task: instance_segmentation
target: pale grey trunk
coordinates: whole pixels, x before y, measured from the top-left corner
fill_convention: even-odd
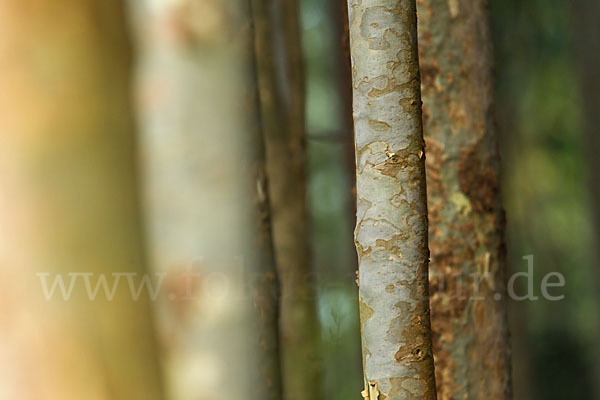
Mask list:
[[[359,287],[362,339],[366,392],[362,394],[372,400],[436,399],[429,318],[427,224],[426,189],[417,44],[416,7],[414,0],[349,0],[350,35],[353,73],[355,140],[357,163],[357,222],[355,238],[359,259]]]
[[[253,50],[253,37],[248,0],[196,0],[174,1],[163,0],[137,3],[136,13],[142,57],[138,90],[140,102],[146,202],[152,266],[155,272],[167,273],[163,295],[159,300],[160,326],[170,397],[177,400],[205,398],[217,399],[280,400],[280,389],[277,325],[277,278],[272,255],[267,196]]]

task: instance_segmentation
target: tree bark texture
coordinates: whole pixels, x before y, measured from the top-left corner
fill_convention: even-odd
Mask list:
[[[505,223],[500,191],[500,168],[493,107],[492,53],[486,0],[459,0],[447,1],[418,0],[420,64],[421,68],[424,130],[427,149],[427,183],[429,218],[431,317],[438,398],[443,399],[511,399],[510,343],[507,324],[506,271],[504,236]]]
[[[320,397],[321,362],[318,358],[319,341],[316,302],[315,276],[311,268],[312,261],[309,234],[306,182],[305,119],[305,95],[300,34],[298,1],[290,0],[252,0],[255,23],[258,73],[267,161],[267,169],[273,226],[273,236],[276,258],[281,284],[281,308],[280,329],[284,398],[288,400],[308,400]]]
[[[436,399],[429,315],[428,282],[427,214],[424,148],[422,129],[419,68],[418,62],[416,10],[415,0],[349,0],[350,34],[353,74],[355,137],[357,164],[357,222],[355,240],[359,258],[359,289],[364,370],[366,388],[362,395],[372,400]]]
[[[0,398],[30,400],[111,400],[120,399],[157,400],[162,398],[148,292],[143,289],[137,302],[123,277],[111,302],[101,289],[94,299],[86,295],[84,276],[95,286],[103,273],[111,287],[116,274],[130,274],[138,286],[144,269],[135,166],[130,80],[131,57],[123,4],[119,0],[2,1],[0,5],[0,130],[0,237],[0,316],[2,328],[0,335]],[[60,273],[67,289],[74,278],[73,289],[68,300],[58,289],[46,300],[39,272],[45,274],[49,287]]]
[[[264,152],[255,66],[253,30],[249,0],[188,0],[184,1],[145,2],[136,12],[142,61],[140,66],[138,91],[140,100],[146,209],[153,270],[167,274],[164,295],[159,302],[161,340],[166,361],[166,370],[170,396],[174,399],[216,399],[281,400],[278,342],[278,282],[272,249]]]

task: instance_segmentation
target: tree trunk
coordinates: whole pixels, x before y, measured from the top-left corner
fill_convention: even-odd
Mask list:
[[[318,358],[319,343],[316,298],[315,277],[311,268],[312,259],[309,238],[306,183],[305,120],[305,94],[297,0],[253,0],[253,12],[255,17],[259,83],[262,111],[273,226],[275,253],[282,286],[280,330],[283,374],[284,398],[288,400],[309,400],[321,397],[321,362]]]
[[[201,398],[264,400],[281,400],[278,344],[277,279],[272,251],[263,146],[255,68],[253,33],[248,0],[187,0],[179,2],[147,2],[137,10],[142,58],[139,89],[142,115],[146,205],[154,271],[168,273],[166,280],[169,289],[158,304],[161,311],[160,330],[168,367],[167,373],[171,398],[189,400]]]
[[[416,9],[415,0],[349,0],[351,50],[353,62],[355,140],[357,159],[357,222],[355,238],[359,259],[359,288],[364,369],[366,389],[363,395],[371,400],[436,399],[429,316],[428,277],[427,216],[424,147],[422,130],[419,68],[418,63]]]
[[[504,213],[500,194],[499,161],[493,106],[492,56],[486,0],[437,2],[432,0],[418,0],[419,38],[425,138],[427,146],[427,181],[431,259],[430,279],[431,289],[431,316],[438,397],[442,399],[510,399],[511,395],[510,347],[507,324],[507,305],[505,291],[506,268],[504,238]]]
[[[69,400],[162,399],[148,291],[143,288],[137,301],[126,280],[139,289],[144,271],[135,175],[132,112],[129,89],[131,57],[122,2],[117,0],[2,1],[0,5],[0,130],[2,138],[0,149],[0,178],[2,195],[0,201],[0,301],[1,307],[0,362],[4,367],[0,379],[0,398],[29,400]],[[113,299],[100,288],[93,299],[91,293],[102,276],[116,288]],[[44,282],[49,289],[61,277],[68,291],[44,292]],[[117,286],[115,274],[125,274]],[[86,296],[86,282],[93,288]]]

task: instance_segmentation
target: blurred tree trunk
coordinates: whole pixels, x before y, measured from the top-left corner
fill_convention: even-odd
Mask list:
[[[430,281],[431,287],[431,318],[435,359],[437,390],[440,399],[510,399],[511,395],[510,347],[507,324],[507,307],[505,287],[506,271],[504,236],[504,213],[500,194],[499,161],[493,106],[492,53],[486,0],[437,2],[432,0],[418,0],[420,64],[421,68],[425,140],[427,145],[427,181],[431,259]]]
[[[342,111],[341,120],[342,138],[344,141],[344,149],[347,153],[347,160],[349,172],[350,186],[353,190],[352,203],[349,208],[352,214],[353,221],[356,215],[356,188],[355,173],[356,167],[354,145],[354,130],[352,112],[352,71],[350,49],[349,31],[348,4],[347,0],[337,0],[336,17],[337,38],[339,45],[335,47],[338,51],[337,57],[338,59],[337,65],[339,68],[338,78],[339,94]]]
[[[341,107],[340,125],[341,145],[345,166],[344,172],[347,183],[344,187],[344,205],[349,221],[348,228],[341,232],[345,238],[343,251],[354,251],[354,229],[356,222],[356,199],[356,161],[353,113],[353,92],[348,5],[348,0],[337,0],[334,4],[334,9],[336,32],[335,38],[338,42],[337,49],[337,62],[334,67],[337,76],[338,94]],[[349,329],[350,333],[345,340],[347,348],[351,346],[351,350],[345,349],[345,353],[337,356],[338,360],[347,364],[346,368],[338,370],[339,377],[338,381],[347,382],[346,387],[354,393],[362,389],[355,389],[362,386],[359,378],[363,375],[361,361],[362,357],[360,343],[360,320],[358,310],[354,310],[358,314],[351,319],[353,323]],[[348,264],[347,274],[354,280],[347,283],[352,289],[352,305],[358,301],[357,281],[358,265],[358,258],[354,257]]]
[[[592,258],[596,266],[596,293],[600,293],[600,159],[597,154],[600,149],[600,26],[598,20],[600,16],[600,2],[596,0],[571,0],[571,7],[572,17],[571,22],[574,32],[574,40],[575,59],[578,69],[580,87],[585,149],[588,162],[588,184],[590,195],[590,201],[593,218],[593,242],[595,253]],[[600,348],[596,347],[596,363],[595,370],[596,394],[600,399]]]
[[[281,400],[278,342],[278,284],[271,239],[263,144],[255,66],[253,33],[249,0],[186,0],[134,3],[142,57],[139,85],[148,229],[152,250],[152,265],[155,271],[166,273],[169,289],[159,303],[161,337],[165,354],[170,396],[175,400],[206,398],[216,399]]]
[[[416,4],[414,0],[389,1],[369,0],[358,2],[350,0],[349,5],[350,37],[353,62],[355,136],[357,159],[357,223],[355,237],[359,260],[359,288],[364,369],[366,389],[363,395],[370,399],[400,400],[409,398],[436,399],[429,316],[428,281],[427,215],[424,148],[422,132],[420,86],[417,44]]]
[[[137,302],[123,276],[111,302],[101,288],[95,299],[86,296],[85,279],[94,287],[103,273],[110,287],[116,281],[114,274],[127,274],[137,288],[144,272],[135,174],[132,111],[129,94],[131,57],[122,2],[117,0],[12,1],[1,0],[0,7],[0,128],[2,139],[0,150],[0,272],[3,278],[0,284],[0,363],[3,367],[0,376],[0,398],[27,400],[101,400],[162,399],[148,292],[143,290]],[[73,281],[73,292],[65,297],[57,288],[50,300],[45,299],[43,280],[50,286],[61,273],[67,290]]]
[[[294,0],[252,0],[255,21],[259,84],[266,149],[267,169],[272,214],[274,243],[277,265],[282,286],[280,329],[283,375],[284,398],[288,400],[308,400],[320,397],[321,362],[318,358],[319,339],[317,318],[315,277],[311,267],[312,258],[309,238],[306,184],[305,119],[305,92],[298,2]]]

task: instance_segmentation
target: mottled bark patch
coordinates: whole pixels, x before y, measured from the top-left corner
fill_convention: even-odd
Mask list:
[[[427,263],[429,255],[427,247],[427,218],[424,167],[424,143],[422,137],[420,87],[416,41],[416,13],[414,0],[350,0],[351,43],[353,60],[355,135],[357,158],[357,189],[358,205],[355,235],[360,261],[360,300],[370,308],[361,305],[361,328],[366,382],[378,384],[379,400],[435,399],[435,390],[428,307]]]
[[[435,88],[435,82],[440,72],[440,68],[437,62],[435,60],[428,64],[421,64],[421,83],[424,87],[431,88]]]
[[[364,302],[360,300],[360,314],[361,322],[363,323],[365,322],[373,316],[374,312],[374,310],[368,305]]]
[[[379,132],[383,132],[391,129],[391,127],[387,122],[381,121],[370,120],[369,122],[369,126],[374,130]]]
[[[391,240],[380,239],[376,239],[375,245],[384,249],[389,253],[398,258],[396,259],[402,259],[403,255],[401,250],[402,242],[402,235],[394,235]]]
[[[493,168],[484,164],[479,156],[477,145],[461,151],[458,167],[458,174],[461,191],[466,194],[471,201],[473,208],[479,211],[492,211],[496,204],[496,200],[499,194],[499,183],[497,173]]]
[[[364,13],[361,20],[360,29],[362,37],[368,42],[370,50],[384,50],[390,48],[390,43],[387,38],[390,34],[395,36],[402,28],[398,23],[397,17],[393,11],[381,6],[377,6],[367,8]]]
[[[443,185],[441,178],[441,168],[445,160],[445,156],[443,144],[433,138],[425,137],[427,159],[426,157],[427,185],[429,190],[433,189],[433,193],[442,193]],[[430,208],[429,210],[430,220],[432,211]]]

